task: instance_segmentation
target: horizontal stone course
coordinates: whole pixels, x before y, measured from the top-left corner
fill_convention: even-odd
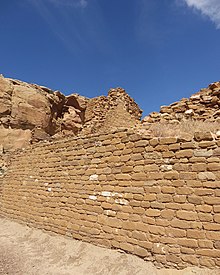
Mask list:
[[[62,139],[51,142],[34,144],[22,151],[18,151],[11,155],[4,174],[0,176],[0,214],[35,227],[47,230],[99,245],[120,249],[167,267],[183,268],[191,265],[202,266],[212,268],[219,266],[220,246],[220,172],[219,149],[218,140],[211,140],[209,135],[198,134],[196,140],[177,139],[173,137],[167,138],[145,138],[135,132],[122,130],[108,134]]]

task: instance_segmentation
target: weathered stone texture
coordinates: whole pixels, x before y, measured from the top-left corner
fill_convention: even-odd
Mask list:
[[[124,89],[120,88],[110,89],[107,96],[102,96],[91,99],[88,103],[85,113],[85,117],[83,129],[83,134],[95,133],[100,132],[109,132],[109,129],[128,128],[135,126],[140,122],[142,112],[139,107],[130,96],[126,93]]]
[[[220,214],[219,170],[220,160],[217,155],[213,156],[208,148],[200,149],[200,142],[198,138],[187,141],[180,141],[174,138],[164,139],[147,138],[131,130],[121,130],[106,134],[96,134],[85,136],[72,137],[34,144],[22,151],[17,151],[7,160],[5,154],[1,154],[1,162],[0,189],[1,215],[12,218],[38,228],[44,229],[103,246],[121,249],[128,252],[153,261],[159,265],[170,267],[181,268],[193,265],[215,267],[219,265],[220,247]],[[219,152],[218,139],[213,141],[214,151]],[[166,151],[162,150],[162,146],[166,146]],[[164,157],[164,152],[174,154],[168,154]]]
[[[177,123],[182,120],[187,119],[191,119],[205,121],[219,121],[220,109],[219,111],[220,101],[220,82],[216,82],[211,84],[206,88],[202,89],[198,92],[194,94],[189,98],[184,98],[177,102],[172,103],[168,106],[161,106],[160,112],[154,112],[150,114],[143,119],[143,124],[147,124],[157,122],[170,122]]]
[[[22,148],[33,142],[43,140],[49,140],[52,136],[56,138],[70,135],[74,136],[79,134],[83,129],[83,134],[102,132],[109,132],[110,129],[117,129],[122,127],[127,128],[134,126],[140,122],[142,112],[138,106],[134,101],[122,88],[112,89],[109,92],[107,97],[103,96],[91,99],[75,94],[65,96],[58,91],[53,91],[48,88],[34,84],[30,84],[17,80],[5,78],[0,74],[0,142],[3,146],[5,151],[11,151],[15,149]]]

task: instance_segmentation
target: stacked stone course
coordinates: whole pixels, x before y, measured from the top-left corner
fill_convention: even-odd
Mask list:
[[[220,139],[215,139],[208,133],[197,133],[193,139],[172,137],[154,138],[142,135],[132,130],[119,130],[112,133],[68,138],[51,142],[44,142],[33,145],[20,152],[15,153],[11,158],[7,170],[0,179],[2,188],[0,213],[4,216],[12,218],[35,227],[51,231],[85,241],[111,248],[120,249],[154,262],[160,266],[182,268],[192,265],[212,268],[220,266],[220,169]]]
[[[184,98],[177,102],[173,103],[168,106],[161,106],[160,112],[153,112],[144,118],[142,122],[144,124],[159,122],[173,123],[177,123],[183,121],[181,120],[189,119],[214,122],[219,121],[220,109],[219,111],[220,101],[220,82],[216,82],[211,84],[206,88],[202,89],[198,92],[194,94],[189,98]]]

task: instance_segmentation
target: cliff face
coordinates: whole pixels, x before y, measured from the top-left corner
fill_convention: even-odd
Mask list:
[[[33,84],[29,84],[18,80],[8,79],[1,76],[0,79],[0,140],[4,150],[9,150],[24,147],[31,142],[48,139],[52,136],[63,131],[70,131],[74,134],[78,133],[82,126],[83,113],[88,100],[84,97],[74,94],[66,97],[58,91],[53,91],[45,87]]]
[[[5,78],[0,75],[0,144],[4,151],[8,151],[26,146],[30,143],[37,141],[50,139],[52,137],[59,137],[69,135],[77,135],[83,130],[84,134],[95,132],[99,132],[108,131],[113,128],[122,127],[129,127],[135,125],[140,121],[141,111],[136,103],[126,93],[123,89],[119,88],[110,90],[107,97],[103,96],[91,99],[75,94],[65,96],[58,91],[53,91],[48,88],[34,84],[30,84],[17,80]]]

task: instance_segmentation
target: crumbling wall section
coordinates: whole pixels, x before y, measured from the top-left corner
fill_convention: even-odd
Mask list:
[[[184,98],[177,102],[172,103],[168,106],[161,106],[160,112],[153,112],[147,116],[142,120],[143,124],[149,124],[157,122],[168,123],[177,123],[183,121],[181,120],[190,119],[202,121],[219,122],[220,120],[219,118],[220,112],[219,108],[220,104],[220,82],[216,82],[211,84],[206,88],[202,89],[198,92],[194,94],[189,98]]]
[[[120,249],[154,262],[160,266],[182,268],[192,265],[212,268],[220,266],[220,157],[220,140],[214,140],[210,133],[197,133],[193,139],[171,137],[167,138],[155,138],[138,134],[129,129],[105,134],[88,136],[35,144],[20,152],[13,154],[9,167],[3,178],[1,205],[1,214],[38,228],[44,229],[85,241],[111,248]]]

